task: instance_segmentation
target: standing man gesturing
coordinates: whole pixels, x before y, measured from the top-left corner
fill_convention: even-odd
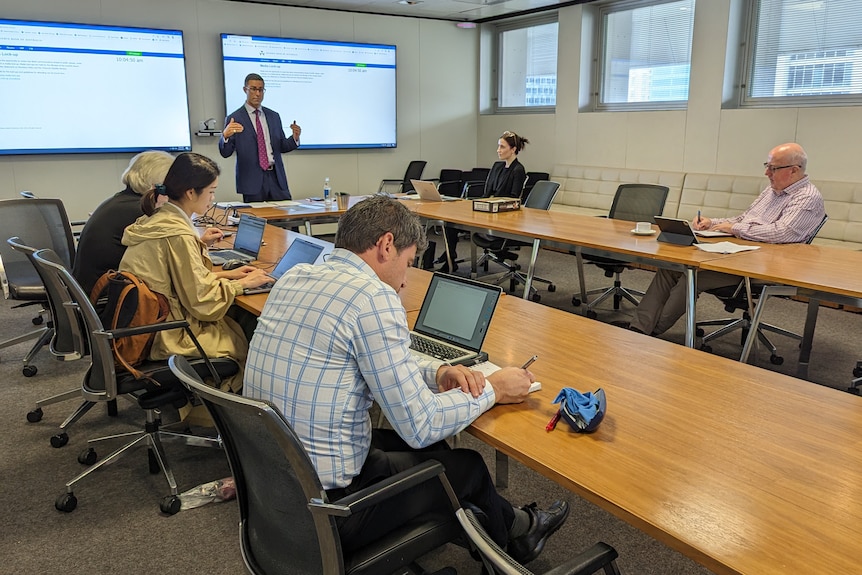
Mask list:
[[[228,116],[219,143],[219,152],[226,159],[236,152],[236,188],[246,202],[291,199],[287,179],[281,154],[289,152],[299,147],[301,128],[294,122],[289,126],[292,132],[291,137],[285,137],[282,122],[278,113],[262,106],[265,90],[263,78],[254,72],[246,76],[243,89],[246,94],[246,101],[243,106]]]

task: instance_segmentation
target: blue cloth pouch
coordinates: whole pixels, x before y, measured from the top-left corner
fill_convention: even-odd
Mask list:
[[[594,431],[602,421],[607,411],[607,403],[605,392],[600,388],[593,392],[582,393],[572,388],[564,387],[552,403],[561,403],[560,412],[562,417],[575,431],[587,433]]]

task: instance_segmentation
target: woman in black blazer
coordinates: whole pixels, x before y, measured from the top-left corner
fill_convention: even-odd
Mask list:
[[[500,161],[494,163],[486,179],[483,197],[520,197],[526,180],[526,170],[517,158],[518,153],[529,143],[528,139],[522,137],[511,131],[505,131],[498,140],[497,154]],[[456,253],[458,234],[458,230],[446,226],[445,231],[446,240],[453,262],[458,258]],[[444,264],[438,271],[449,273],[449,266],[446,260],[446,251],[434,262]],[[453,271],[457,270],[457,264],[453,264]]]

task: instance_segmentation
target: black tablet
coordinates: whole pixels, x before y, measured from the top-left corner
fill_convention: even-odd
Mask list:
[[[657,241],[679,245],[688,246],[699,243],[688,221],[683,219],[671,218],[655,216],[655,222],[660,231]]]

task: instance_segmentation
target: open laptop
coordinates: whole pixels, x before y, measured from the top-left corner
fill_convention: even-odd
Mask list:
[[[435,184],[430,181],[417,180],[411,179],[411,181],[421,200],[438,202],[443,201],[451,201],[460,200],[460,198],[448,196],[441,196]]]
[[[688,246],[699,243],[694,231],[687,220],[683,219],[655,216],[655,221],[661,232],[657,238],[658,241],[684,246]]]
[[[434,273],[414,327],[411,333],[411,352],[418,357],[455,364],[471,364],[487,360],[487,355],[481,349],[498,300],[502,291],[500,287],[456,276]]]
[[[306,263],[313,264],[324,250],[324,246],[299,238],[295,238],[274,269],[268,274],[275,280],[257,287],[244,289],[244,294],[252,294],[267,293],[271,291],[276,281],[290,269],[296,265],[302,263]]]
[[[226,261],[235,259],[248,263],[257,259],[262,241],[266,223],[266,219],[242,213],[240,219],[234,243],[233,249],[210,250],[209,255],[214,265],[223,265]]]

